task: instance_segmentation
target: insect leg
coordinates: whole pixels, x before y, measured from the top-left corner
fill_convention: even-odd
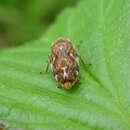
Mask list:
[[[7,127],[2,123],[0,123],[0,130],[5,130]]]
[[[80,59],[82,64],[83,64],[83,66],[87,67],[91,65],[92,64],[85,64],[85,63],[82,58],[83,57],[79,56]]]
[[[46,71],[42,71],[44,70],[40,71],[40,74],[45,73],[47,73],[49,68],[50,62],[50,60],[47,64]]]
[[[57,87],[57,88],[61,88],[61,86],[58,82]]]
[[[80,59],[82,64],[83,64],[83,66],[87,67],[91,65],[92,64],[85,64],[85,63],[82,58],[82,57],[78,55]],[[76,46],[74,47],[75,51],[77,47],[78,48],[79,47],[82,42],[83,44],[83,40],[80,40]]]
[[[47,64],[46,71],[47,74],[49,66],[50,64],[50,60]]]

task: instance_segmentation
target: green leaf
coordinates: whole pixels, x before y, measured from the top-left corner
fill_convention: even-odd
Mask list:
[[[112,0],[84,0],[78,4],[75,8],[70,8],[64,11],[57,19],[57,20],[50,28],[41,40],[34,41],[32,44],[6,50],[0,54],[0,121],[10,128],[21,128],[31,130],[47,129],[52,130],[54,129],[59,130],[63,129],[68,130],[92,129],[125,130],[130,130],[130,56],[130,41],[129,37],[130,27],[130,7],[129,0],[120,0],[116,1]],[[59,37],[63,37],[68,38],[73,41],[73,45],[77,45],[79,40],[84,40],[77,50],[78,54],[80,54],[86,63],[91,63],[92,67],[84,68],[80,63],[80,71],[79,78],[81,83],[74,85],[72,89],[68,90],[57,88],[57,83],[50,69],[47,74],[40,75],[39,73],[41,69],[46,67],[46,61],[50,52],[50,44]]]

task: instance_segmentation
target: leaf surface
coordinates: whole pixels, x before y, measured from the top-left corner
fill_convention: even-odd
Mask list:
[[[44,130],[50,130],[54,129],[59,130],[64,129],[69,130],[104,129],[125,130],[130,129],[130,51],[130,40],[129,36],[130,28],[130,5],[128,0],[118,0],[118,2],[113,0],[83,0],[75,7],[64,10],[58,17],[56,21],[45,34],[42,39],[35,41],[31,44],[27,44],[23,46],[6,50],[0,53],[0,121],[4,123],[10,128],[21,128],[29,130]],[[92,67],[84,68],[80,63],[80,71],[79,78],[81,83],[74,86],[71,90],[59,89],[57,88],[57,84],[50,69],[47,74],[40,75],[39,73],[41,69],[46,67],[46,61],[51,50],[50,49],[51,43],[59,37],[69,38],[75,47],[78,44],[79,40],[84,40],[77,49],[78,54],[80,54],[86,63],[91,63]]]

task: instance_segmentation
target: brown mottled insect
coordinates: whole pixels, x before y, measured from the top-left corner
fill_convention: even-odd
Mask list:
[[[78,55],[74,49],[70,40],[63,38],[61,38],[55,41],[54,42],[51,47],[51,55],[49,55],[49,61],[46,70],[47,73],[48,71],[49,66],[51,63],[51,67],[56,80],[58,81],[58,87],[61,86],[64,88],[69,89],[78,81],[79,65],[79,57],[81,61],[81,63],[85,66],[91,65],[89,64],[85,64],[81,57]]]

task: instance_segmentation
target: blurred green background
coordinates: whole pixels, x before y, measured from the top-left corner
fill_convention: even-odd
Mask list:
[[[54,20],[57,14],[58,16],[59,12],[68,6],[74,6],[77,2],[79,0],[0,0],[0,49],[6,48],[7,47],[19,45],[24,43],[24,42],[36,39],[38,39],[45,31]]]

